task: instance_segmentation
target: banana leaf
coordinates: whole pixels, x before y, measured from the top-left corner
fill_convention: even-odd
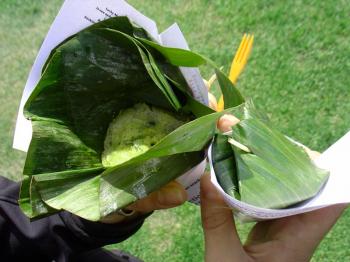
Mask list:
[[[61,210],[66,210],[91,221],[96,221],[159,188],[192,168],[205,158],[204,152],[216,132],[216,123],[219,117],[226,113],[242,114],[244,100],[237,90],[227,78],[209,59],[189,51],[173,48],[165,48],[154,42],[143,29],[133,24],[125,17],[115,17],[93,25],[65,40],[52,51],[43,69],[41,78],[25,105],[24,116],[32,121],[33,135],[25,163],[19,203],[24,213],[31,218],[36,218],[57,212]],[[146,152],[119,165],[108,167],[102,165],[101,156],[104,149],[104,142],[109,124],[123,110],[138,103],[143,103],[164,109],[174,114],[186,116],[189,121],[166,136]],[[183,66],[198,66],[207,63],[211,65],[224,80],[220,85],[223,92],[237,94],[237,98],[231,103],[226,103],[231,107],[222,112],[217,113],[193,99],[191,92],[178,67]]]
[[[271,124],[266,115],[256,109],[252,102],[245,103],[244,116],[240,123],[233,127],[231,137],[236,141],[248,149],[248,152],[235,144],[231,145],[231,152],[227,147],[222,145],[223,136],[214,142],[213,151],[213,157],[214,169],[217,175],[219,182],[225,191],[231,196],[244,202],[258,207],[269,208],[284,208],[304,201],[314,196],[323,186],[326,182],[329,176],[329,172],[315,166],[302,147],[298,145],[275,129]],[[223,146],[226,150],[222,150]],[[221,176],[225,176],[224,180]]]
[[[191,51],[161,46],[150,38],[146,31],[131,22],[125,17],[115,17],[93,25],[65,40],[52,51],[43,68],[41,78],[25,105],[24,116],[32,121],[33,133],[24,168],[19,202],[22,210],[30,218],[36,218],[65,210],[91,221],[95,221],[142,198],[191,169],[205,158],[205,151],[213,139],[213,165],[220,184],[227,193],[245,202],[263,207],[282,208],[309,198],[316,194],[327,179],[328,173],[315,167],[303,151],[270,126],[268,118],[250,103],[245,102],[244,98],[223,72],[210,59]],[[110,123],[124,110],[140,103],[145,103],[189,120],[165,136],[147,151],[120,164],[106,167],[102,163],[105,137]],[[195,100],[178,67],[197,67],[205,64],[211,66],[215,72],[225,100],[225,111],[216,112]],[[225,113],[233,114],[242,120],[233,130],[231,138],[250,149],[249,153],[227,143],[227,137],[219,133],[216,127],[217,120]]]

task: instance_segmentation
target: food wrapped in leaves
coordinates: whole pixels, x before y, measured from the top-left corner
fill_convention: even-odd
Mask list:
[[[133,24],[125,17],[115,17],[93,25],[70,37],[53,50],[43,69],[42,77],[24,107],[24,116],[32,121],[33,134],[26,160],[20,196],[20,206],[29,217],[33,218],[63,210],[69,211],[88,220],[96,221],[159,188],[194,167],[205,158],[205,150],[217,133],[216,122],[226,112],[243,118],[245,111],[252,112],[239,92],[221,70],[216,67],[212,61],[190,51],[180,49],[163,47],[152,40],[143,29]],[[252,192],[256,178],[262,170],[257,170],[268,162],[271,179],[276,182],[280,178],[278,166],[287,164],[296,178],[285,184],[295,194],[288,194],[288,200],[274,206],[279,207],[300,201],[306,197],[299,197],[300,188],[307,188],[306,198],[315,195],[326,179],[310,162],[307,156],[291,151],[286,141],[275,143],[275,132],[271,129],[260,129],[263,123],[246,117],[239,126],[234,128],[232,137],[252,150],[249,155],[234,148],[229,153],[234,164],[227,161],[218,169],[218,173],[228,184],[222,186],[243,200],[260,205],[260,192],[254,197],[245,198],[243,192]],[[216,112],[194,99],[178,67],[196,67],[206,63],[214,68],[225,100],[226,109],[222,112]],[[259,186],[271,189],[271,184],[263,180]],[[268,196],[279,198],[280,192]],[[215,167],[220,166],[218,157]]]
[[[27,102],[24,109],[25,116],[32,121],[33,134],[24,169],[24,178],[21,189],[20,206],[29,217],[36,217],[64,209],[90,220],[96,220],[143,197],[197,165],[204,159],[204,150],[216,132],[216,120],[224,113],[217,113],[193,99],[188,87],[177,66],[197,66],[206,62],[204,58],[189,51],[163,47],[152,41],[144,30],[134,25],[125,17],[115,17],[93,25],[66,40],[53,50],[45,66],[40,80]],[[122,128],[113,127],[115,117],[123,118],[123,114],[137,114],[144,126],[136,121],[136,116],[129,120],[129,125]],[[129,143],[128,153],[121,157],[121,146],[115,155],[114,147],[105,147],[106,143],[119,143],[119,147],[125,143]],[[236,90],[228,80],[226,89]],[[143,143],[136,153],[134,145],[138,143]],[[154,140],[148,141],[148,136],[153,136]],[[152,110],[152,116],[145,111]],[[236,100],[238,105],[244,100]],[[120,119],[115,123],[127,121]],[[118,158],[116,162],[110,159]],[[127,142],[129,138],[135,140]]]
[[[328,171],[316,167],[302,147],[273,128],[267,117],[256,109],[251,101],[245,103],[244,113],[239,123],[232,128],[232,132],[227,135],[220,134],[215,137],[212,151],[213,165],[218,181],[226,193],[239,200],[257,207],[270,208],[274,209],[287,207],[311,198],[321,189],[327,180],[329,175]]]

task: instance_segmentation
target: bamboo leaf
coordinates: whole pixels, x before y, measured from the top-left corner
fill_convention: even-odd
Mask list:
[[[207,63],[207,59],[200,55],[195,53],[188,50],[176,48],[166,47],[160,45],[156,43],[143,38],[137,37],[138,40],[147,45],[151,47],[152,47],[158,51],[168,59],[170,63],[176,66],[193,67],[197,67],[201,65],[203,65]]]
[[[218,79],[219,85],[225,99],[226,99],[225,108],[229,108],[237,106],[241,104],[245,101],[243,97],[239,91],[222,71],[215,64],[215,63],[208,58],[190,51],[176,48],[166,47],[157,44],[146,39],[137,38],[142,42],[154,48],[167,58],[169,62],[176,66],[191,67],[197,67],[203,65],[207,63],[214,68],[216,74]]]
[[[213,167],[217,178],[220,185],[221,185],[225,192],[239,199],[240,199],[239,192],[239,187],[237,179],[236,164],[233,152],[231,146],[227,142],[227,136],[219,134],[217,134],[214,139],[212,146],[212,153]]]
[[[26,175],[24,175],[22,180],[21,183],[20,196],[18,201],[19,205],[19,206],[24,214],[28,217],[30,218],[34,217],[33,210],[31,203],[30,194],[30,187],[31,177]]]
[[[170,76],[165,75],[166,78],[173,84],[175,88],[181,92],[186,98],[186,103],[182,108],[183,111],[189,113],[187,112],[191,112],[197,117],[201,117],[210,114],[214,113],[215,111],[209,107],[205,105],[204,105],[193,98],[189,93],[181,84],[174,80],[169,77]]]
[[[165,96],[176,110],[180,110],[180,104],[173,91],[169,84],[158,67],[152,55],[140,42],[124,33],[114,30],[108,29],[104,29],[106,32],[101,31],[101,34],[105,35],[106,33],[112,37],[119,36],[114,40],[118,41],[120,37],[124,37],[134,45],[137,47],[146,69],[149,75]]]
[[[69,171],[46,174],[33,175],[34,182],[41,197],[44,203],[57,210],[66,210],[86,219],[95,221],[100,219],[98,206],[99,206],[98,190],[99,186],[99,175],[103,169],[101,168],[87,168],[89,169],[69,170]]]
[[[215,73],[217,77],[225,102],[225,109],[237,106],[241,104],[245,101],[244,99],[238,90],[222,71],[219,69],[215,69]]]
[[[266,117],[262,120],[256,116],[261,116],[261,111],[257,113],[252,105],[246,106],[246,115],[248,118],[244,119],[237,125],[232,128],[232,137],[249,148],[253,153],[247,153],[233,146],[237,165],[240,199],[247,203],[261,207],[270,208],[283,208],[311,198],[320,190],[328,178],[329,172],[316,167],[301,147],[296,145],[275,129],[266,121]]]
[[[134,161],[124,165],[121,165],[113,169],[113,172],[106,175],[102,175],[101,179],[100,194],[100,207],[101,217],[105,216],[120,208],[122,208],[130,204],[137,199],[142,198],[166,184],[187,171],[202,161],[204,156],[202,152],[192,152],[161,157],[154,157],[144,161]]]
[[[56,197],[52,197],[45,199],[46,195],[45,186],[41,192],[45,202],[50,206],[58,210],[62,210],[63,209],[68,211],[88,220],[94,221],[98,221],[101,217],[99,211],[99,190],[98,192],[99,184],[99,176],[96,176],[90,179],[81,181],[77,184],[69,189],[65,189],[64,192],[61,188],[57,187],[55,188],[60,189],[54,193],[58,195]],[[53,181],[49,183],[56,182]]]

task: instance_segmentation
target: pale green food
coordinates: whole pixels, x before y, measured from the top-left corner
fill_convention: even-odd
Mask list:
[[[104,143],[104,151],[102,154],[102,164],[106,167],[115,166],[123,163],[147,151],[164,137],[180,126],[187,122],[185,119],[181,119],[172,113],[162,109],[142,103],[139,103],[130,108],[121,111],[117,117],[112,121],[108,129]]]

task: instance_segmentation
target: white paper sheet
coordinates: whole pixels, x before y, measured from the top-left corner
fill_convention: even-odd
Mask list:
[[[331,205],[342,203],[350,203],[350,138],[350,131],[340,139],[323,153],[319,158],[315,160],[316,165],[330,171],[330,177],[322,190],[312,199],[298,206],[291,208],[277,210],[260,208],[244,203],[233,198],[224,192],[218,183],[212,164],[211,165],[211,180],[212,182],[223,196],[227,205],[236,210],[236,215],[243,220],[262,220],[278,218],[307,212]],[[209,160],[211,164],[211,147],[209,150]]]
[[[180,67],[181,71],[192,91],[195,99],[196,99],[202,103],[208,105],[208,94],[207,89],[200,74],[199,68]],[[168,47],[172,47],[190,50],[185,38],[180,29],[178,25],[175,23],[167,29],[163,33],[159,34],[163,45]]]
[[[163,40],[168,47],[184,48],[188,49],[188,45],[181,31],[177,25],[172,26],[159,36],[157,27],[155,22],[142,14],[123,0],[66,0],[61,8],[52,25],[42,45],[29,75],[22,97],[18,114],[13,144],[13,148],[24,151],[28,150],[32,134],[31,122],[25,119],[23,115],[23,107],[28,98],[38,82],[40,78],[42,68],[51,51],[61,42],[68,37],[78,32],[96,22],[116,16],[126,16],[132,21],[145,29],[151,36],[155,40],[161,44]],[[199,198],[198,194],[199,190],[199,178],[203,173],[205,166],[205,160],[203,162],[186,173],[177,180],[184,185],[188,193],[189,200],[195,202]],[[199,101],[208,105],[208,99],[206,89],[198,69],[194,68],[180,68],[195,97]]]

